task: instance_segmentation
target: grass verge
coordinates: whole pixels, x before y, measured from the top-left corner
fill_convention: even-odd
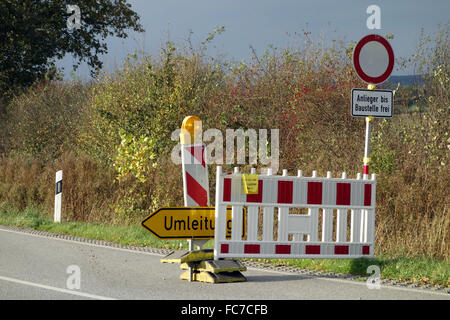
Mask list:
[[[381,255],[371,259],[251,259],[258,261],[279,265],[292,266],[318,271],[358,275],[364,280],[368,277],[367,268],[371,265],[377,265],[381,271],[381,279],[388,279],[403,282],[415,283],[421,285],[439,285],[445,287],[450,287],[450,262],[437,260],[429,258],[397,256],[391,255]],[[20,227],[76,236],[113,242],[123,245],[140,246],[147,246],[168,249],[188,249],[186,240],[160,240],[145,230],[139,225],[110,225],[97,223],[77,222],[69,222],[55,223],[36,208],[28,207],[23,211],[4,205],[0,205],[0,225]],[[208,248],[214,247],[212,239],[204,246]]]

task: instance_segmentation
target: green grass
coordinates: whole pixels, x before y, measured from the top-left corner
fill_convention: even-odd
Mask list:
[[[148,246],[157,248],[172,249],[188,249],[186,241],[180,240],[174,240],[168,241],[159,239],[148,232],[139,225],[113,225],[97,223],[75,222],[68,222],[54,223],[52,219],[42,214],[39,209],[31,207],[26,208],[23,212],[5,205],[0,205],[0,225],[21,227],[50,232],[70,235],[113,242],[123,245],[138,246]]]
[[[307,269],[346,274],[359,275],[363,281],[368,276],[367,269],[370,265],[376,265],[380,267],[382,279],[389,279],[401,282],[408,282],[420,284],[429,284],[450,287],[450,262],[437,260],[429,258],[397,256],[393,255],[384,255],[369,259],[251,259],[263,262],[279,265],[293,266]],[[31,207],[26,208],[23,212],[4,204],[0,204],[0,225],[8,225],[82,237],[113,242],[123,245],[142,246],[169,249],[188,249],[186,240],[160,240],[141,227],[140,224],[132,225],[112,225],[96,223],[76,222],[69,222],[55,223],[48,217],[42,214],[39,209]],[[211,239],[204,247],[213,248],[213,241]]]

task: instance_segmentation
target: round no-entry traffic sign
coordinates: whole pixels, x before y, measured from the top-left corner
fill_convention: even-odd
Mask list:
[[[353,62],[354,68],[359,77],[364,81],[371,84],[379,84],[387,80],[392,72],[394,65],[394,55],[392,47],[386,39],[381,36],[375,34],[371,34],[364,37],[358,42],[353,51]]]

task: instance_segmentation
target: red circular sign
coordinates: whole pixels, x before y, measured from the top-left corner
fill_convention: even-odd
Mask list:
[[[393,70],[394,64],[394,55],[392,47],[386,39],[381,36],[375,34],[371,34],[364,37],[358,42],[353,51],[353,62],[354,68],[358,76],[364,81],[371,84],[379,84],[388,79]]]

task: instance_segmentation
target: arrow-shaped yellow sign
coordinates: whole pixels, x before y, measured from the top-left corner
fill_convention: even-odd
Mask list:
[[[215,207],[170,207],[168,208],[161,208],[154,212],[143,220],[141,224],[144,228],[159,238],[164,239],[209,239],[214,238],[215,214]],[[227,237],[231,237],[231,227],[232,211],[230,206],[227,210]],[[245,223],[246,209],[243,213],[242,234],[244,238],[245,235]]]

